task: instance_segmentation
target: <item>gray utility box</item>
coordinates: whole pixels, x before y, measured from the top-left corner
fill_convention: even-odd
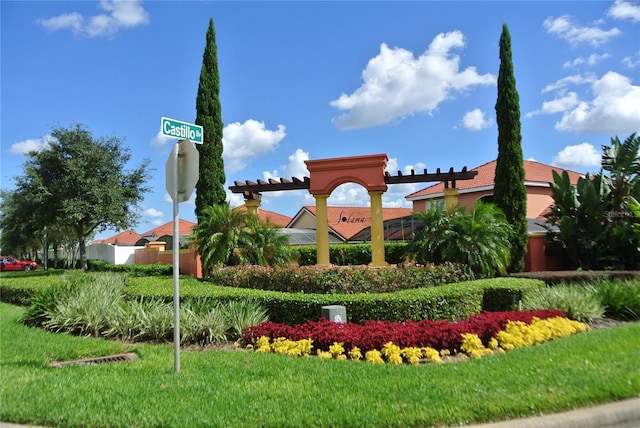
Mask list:
[[[321,317],[329,320],[333,322],[342,323],[346,323],[347,321],[346,307],[341,305],[331,305],[327,306],[321,306]]]

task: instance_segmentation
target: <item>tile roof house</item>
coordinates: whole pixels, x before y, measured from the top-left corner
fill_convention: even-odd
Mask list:
[[[259,207],[257,212],[260,222],[267,222],[271,225],[281,228],[285,228],[292,219],[291,217],[284,215],[271,211],[260,208]],[[242,205],[235,208],[241,210],[246,211],[247,209],[246,205]]]
[[[333,236],[333,242],[336,242],[335,238],[342,242],[349,242],[355,240],[361,241],[363,238],[357,238],[360,232],[371,227],[371,211],[370,207],[359,207],[329,206],[327,209],[327,214],[330,237]],[[293,218],[286,228],[316,230],[316,206],[304,206]],[[410,216],[412,212],[412,208],[382,208],[382,216],[384,221]]]
[[[553,181],[552,170],[561,173],[564,169],[533,161],[526,160],[523,162],[525,171],[525,185],[527,192],[527,218],[534,219],[540,219],[542,214],[554,203],[549,183]],[[470,210],[478,199],[493,195],[496,160],[475,167],[474,170],[479,172],[473,180],[457,181],[456,186],[459,192],[459,205]],[[425,212],[431,202],[443,200],[444,183],[438,183],[405,196],[407,200],[412,201],[414,211]],[[567,170],[571,183],[575,185],[582,174]]]
[[[125,246],[131,246],[135,245],[138,240],[143,236],[136,232],[129,230],[125,230],[115,235],[105,239],[97,239],[92,241],[87,245],[102,244],[107,244]]]

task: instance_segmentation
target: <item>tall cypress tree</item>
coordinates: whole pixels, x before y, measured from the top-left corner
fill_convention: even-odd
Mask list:
[[[515,272],[523,271],[524,265],[524,259],[528,238],[527,231],[526,208],[527,193],[524,183],[524,172],[519,102],[519,97],[516,87],[512,58],[510,33],[505,22],[500,40],[500,66],[497,84],[497,101],[495,106],[498,129],[498,154],[495,175],[495,183],[493,201],[504,213],[507,219],[514,229],[514,236],[512,240],[512,256],[510,271]]]
[[[224,185],[226,180],[222,155],[223,151],[223,125],[221,113],[221,105],[219,97],[220,85],[218,67],[216,37],[213,19],[210,19],[207,33],[196,103],[196,118],[195,123],[203,127],[204,138],[203,143],[196,145],[199,151],[199,178],[196,188],[196,214],[199,221],[204,208],[225,202],[226,196]]]

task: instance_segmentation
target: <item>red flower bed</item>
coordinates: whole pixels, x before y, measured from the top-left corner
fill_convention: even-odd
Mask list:
[[[391,342],[401,347],[430,347],[438,350],[447,349],[452,352],[459,350],[462,340],[462,333],[474,333],[487,345],[490,339],[506,326],[508,321],[521,321],[529,324],[535,318],[545,319],[555,317],[565,317],[563,312],[556,310],[535,310],[533,311],[485,312],[462,321],[454,322],[425,320],[400,323],[385,321],[367,321],[363,324],[345,323],[335,323],[323,318],[317,321],[311,321],[295,326],[268,322],[246,329],[243,336],[244,342],[254,344],[259,337],[266,336],[272,339],[283,337],[294,341],[312,338],[314,349],[328,350],[334,342],[343,343],[344,348],[348,350],[356,346],[364,352],[375,349],[382,349],[386,343]]]

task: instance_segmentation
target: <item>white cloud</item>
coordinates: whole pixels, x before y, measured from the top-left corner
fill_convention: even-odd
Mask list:
[[[586,59],[582,57],[577,58],[572,61],[568,61],[563,64],[563,68],[569,68],[578,66],[584,64],[591,66],[593,66],[606,59],[610,57],[610,55],[606,53],[601,55],[597,54],[592,54],[588,57]]]
[[[309,153],[302,150],[302,149],[298,149],[288,157],[288,164],[281,166],[282,174],[280,174],[278,169],[271,171],[263,171],[263,180],[286,178],[285,179],[290,180],[294,177],[301,178],[309,176],[309,172],[304,161],[309,159]],[[295,197],[303,193],[308,193],[308,190],[290,190],[286,191],[279,191],[265,192],[270,198]]]
[[[234,193],[232,193],[229,189],[228,191],[228,186],[225,186],[226,190],[226,198],[229,203],[231,208],[234,208],[239,206],[244,205],[244,198],[242,194]]]
[[[9,150],[11,154],[18,155],[24,155],[32,151],[38,152],[46,148],[49,144],[50,135],[46,134],[43,138],[37,139],[29,139],[15,143],[11,145]]]
[[[555,165],[573,168],[581,168],[601,165],[601,156],[594,146],[586,142],[580,144],[566,147],[555,156],[552,163]]]
[[[628,19],[634,22],[640,22],[640,5],[630,2],[620,0],[616,0],[610,8],[607,13],[608,16],[617,19]]]
[[[330,206],[368,206],[370,203],[370,199],[367,190],[361,185],[354,183],[345,183],[335,188],[327,200],[327,204]]]
[[[636,53],[632,56],[625,56],[622,61],[623,65],[630,69],[637,68],[640,64],[640,51]]]
[[[561,90],[568,86],[572,85],[581,84],[588,84],[592,83],[596,81],[596,77],[591,74],[585,76],[579,74],[575,75],[568,76],[546,86],[541,92],[542,94],[556,90]]]
[[[640,128],[640,86],[633,86],[629,78],[614,72],[608,72],[600,79],[593,83],[592,90],[594,97],[592,101],[581,101],[565,112],[562,118],[556,125],[556,130],[578,132],[614,134],[638,132]]]
[[[305,163],[306,160],[309,160],[309,153],[302,150],[302,149],[298,149],[288,157],[289,164],[283,169],[286,173],[286,178],[296,177],[301,178],[309,176],[309,172]]]
[[[162,131],[159,131],[155,137],[151,140],[151,146],[158,149],[163,148],[171,141],[175,141],[175,139],[173,139],[162,134]]]
[[[475,67],[469,67],[460,71],[460,57],[452,53],[452,49],[464,47],[463,34],[457,30],[446,34],[442,33],[435,37],[426,51],[417,58],[411,52],[401,48],[390,48],[385,44],[381,45],[379,54],[370,60],[361,75],[363,84],[350,95],[344,93],[337,99],[330,102],[331,106],[346,112],[333,120],[338,129],[354,129],[372,127],[387,124],[417,113],[431,114],[443,102],[451,98],[457,93],[462,93],[476,85],[495,85],[496,77],[490,74],[479,75]]]
[[[74,34],[83,35],[89,37],[95,37],[113,35],[121,29],[127,28],[131,28],[149,23],[149,15],[144,9],[140,0],[101,0],[98,7],[107,13],[86,17],[77,12],[73,12],[44,19],[39,19],[37,22],[44,27],[50,30],[54,30],[70,29]]]
[[[461,123],[463,127],[472,131],[477,131],[481,130],[490,126],[493,122],[492,120],[485,117],[485,112],[481,111],[481,110],[477,108],[464,114]]]
[[[581,44],[589,44],[596,47],[608,42],[612,38],[621,34],[621,31],[614,27],[609,30],[603,30],[595,26],[589,27],[581,26],[573,22],[571,17],[566,15],[556,18],[549,18],[545,20],[543,25],[549,33],[567,41],[573,46],[577,46]]]
[[[424,187],[424,183],[405,183],[401,184],[388,185],[388,191],[384,193],[382,197],[382,202],[384,207],[395,208],[408,208],[412,207],[412,203],[406,200],[404,196],[416,192],[420,187]],[[391,158],[388,163],[386,170],[392,175],[397,175],[399,169],[402,171],[403,175],[410,175],[413,170],[417,174],[423,174],[426,167],[425,163],[419,162],[414,165],[405,165],[402,169],[398,168],[397,158]]]
[[[264,122],[259,122],[250,118],[242,124],[238,122],[230,124],[224,127],[223,134],[223,157],[225,165],[229,172],[233,172],[241,170],[246,167],[247,163],[253,159],[257,158],[275,150],[280,142],[286,135],[285,131],[286,127],[280,124],[275,131],[266,129]]]
[[[143,206],[143,208],[139,210],[139,214],[143,217],[148,218],[162,218],[164,214],[160,211],[154,208],[144,208]]]
[[[579,102],[577,94],[574,92],[570,92],[565,95],[550,101],[543,102],[542,109],[527,113],[525,116],[528,117],[532,117],[541,114],[553,114],[566,111],[576,106]]]

